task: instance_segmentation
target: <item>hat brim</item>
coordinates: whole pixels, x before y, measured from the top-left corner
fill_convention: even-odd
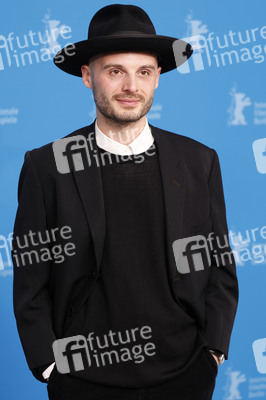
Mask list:
[[[88,63],[89,59],[93,56],[101,53],[137,51],[150,52],[158,54],[160,57],[161,74],[172,70],[183,64],[192,55],[193,50],[190,44],[180,39],[164,36],[149,34],[135,34],[125,36],[117,35],[113,35],[86,40],[71,44],[60,50],[55,56],[53,60],[55,65],[62,70],[67,73],[80,77],[82,76],[81,70],[81,66]],[[172,49],[175,41],[175,51]]]

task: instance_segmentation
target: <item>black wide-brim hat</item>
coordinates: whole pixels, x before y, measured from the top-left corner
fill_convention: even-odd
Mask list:
[[[170,71],[182,65],[192,54],[193,50],[190,44],[180,39],[166,36],[157,35],[154,26],[146,12],[138,6],[128,5],[113,4],[100,9],[93,17],[90,23],[88,31],[88,39],[67,46],[59,51],[55,56],[53,61],[58,68],[70,74],[80,77],[82,77],[81,66],[88,63],[91,57],[101,53],[124,52],[134,51],[156,53],[159,57],[159,64],[162,68],[161,73]],[[178,41],[177,46],[175,43],[175,51],[173,51],[173,43]]]

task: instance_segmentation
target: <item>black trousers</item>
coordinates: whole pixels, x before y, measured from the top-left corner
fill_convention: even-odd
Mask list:
[[[206,348],[203,348],[193,364],[180,376],[165,383],[149,387],[136,389],[120,388],[100,385],[76,379],[68,375],[61,374],[55,369],[53,370],[47,385],[48,394],[50,400],[211,400],[215,385],[216,376],[218,372],[218,368],[215,360]]]

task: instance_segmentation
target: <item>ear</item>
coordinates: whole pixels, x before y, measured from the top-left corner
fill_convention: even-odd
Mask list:
[[[81,66],[82,78],[83,82],[86,87],[92,89],[92,81],[91,68],[87,65],[83,65]]]
[[[159,78],[161,71],[161,69],[163,68],[159,67],[158,66],[157,73],[155,84],[155,89],[157,89],[159,82]]]

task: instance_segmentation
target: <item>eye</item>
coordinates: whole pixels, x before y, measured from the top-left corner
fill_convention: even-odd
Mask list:
[[[109,73],[112,75],[118,75],[121,71],[117,69],[113,70]]]
[[[141,70],[140,73],[143,77],[144,76],[149,75],[149,71],[147,70]]]

